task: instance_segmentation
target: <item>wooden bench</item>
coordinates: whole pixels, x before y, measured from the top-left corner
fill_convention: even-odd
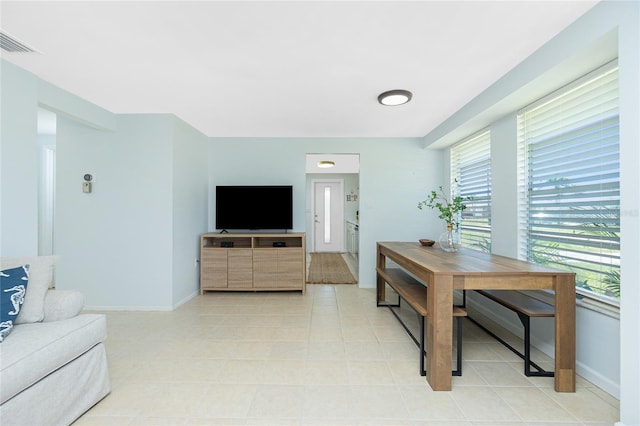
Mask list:
[[[425,318],[428,314],[427,303],[427,296],[426,287],[421,283],[402,270],[397,268],[392,268],[382,269],[378,268],[377,273],[398,295],[399,299],[397,304],[390,304],[377,299],[377,307],[385,306],[388,307],[412,339],[420,349],[420,375],[426,376],[425,361]],[[399,307],[402,299],[416,312],[419,318],[420,328],[420,339],[415,337],[400,317],[392,308]],[[453,315],[457,321],[457,349],[456,370],[451,371],[453,376],[461,376],[462,372],[462,318],[467,316],[467,312],[461,307],[454,306],[453,308]]]
[[[516,349],[472,318],[468,318],[524,360],[524,372],[526,376],[533,376],[554,377],[554,372],[546,371],[531,360],[530,349],[530,317],[555,317],[555,307],[528,295],[517,291],[503,290],[476,290],[476,292],[505,307],[515,312],[519,318],[524,327],[524,354]],[[538,371],[530,371],[532,366]],[[464,296],[466,302],[466,293]]]

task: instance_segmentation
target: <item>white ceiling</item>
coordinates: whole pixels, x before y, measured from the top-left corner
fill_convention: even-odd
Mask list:
[[[597,1],[320,1],[225,1],[68,1],[1,1],[1,29],[39,52],[27,54],[1,52],[3,58],[62,88],[115,113],[172,113],[211,137],[422,137],[592,7]],[[414,93],[411,103],[393,108],[377,104],[377,94],[390,89],[407,89]]]

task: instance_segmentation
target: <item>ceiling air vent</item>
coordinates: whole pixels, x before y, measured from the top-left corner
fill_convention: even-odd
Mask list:
[[[35,53],[36,51],[30,47],[14,38],[6,33],[0,31],[0,46],[4,51],[12,53]]]

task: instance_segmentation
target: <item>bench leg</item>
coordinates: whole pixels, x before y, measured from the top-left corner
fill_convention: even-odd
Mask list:
[[[529,317],[522,314],[518,313],[519,318],[524,328],[524,372],[527,377],[531,376],[530,361],[531,363],[530,350],[530,321]]]
[[[425,359],[425,316],[420,316],[420,376],[426,376]]]
[[[467,290],[462,290],[462,303],[457,305],[454,302],[454,305],[455,307],[466,308],[466,299],[467,293],[466,295]]]
[[[416,312],[419,320],[420,328],[420,338],[416,339],[409,329],[404,323],[400,317],[392,308],[397,307],[397,308],[401,307],[402,298],[398,296],[398,300],[397,304],[393,304],[377,301],[377,307],[387,307],[400,323],[415,344],[419,346],[420,356],[420,365],[419,370],[421,376],[426,376],[426,367],[425,358],[426,354],[425,345],[425,317]],[[462,372],[462,354],[461,350],[462,346],[462,317],[456,317],[457,323],[457,361],[456,370],[452,371],[452,376],[461,376]]]
[[[553,377],[554,373],[543,370],[534,363],[531,360],[530,348],[531,344],[530,339],[530,317],[527,316],[521,313],[518,313],[519,318],[524,328],[524,372],[525,376],[529,377],[533,376],[542,377]],[[532,365],[539,371],[534,372],[530,370]]]
[[[400,307],[401,298],[402,297],[398,296],[398,300],[397,304],[394,304],[388,303],[384,300],[377,300],[376,303],[376,307]]]
[[[530,359],[530,337],[529,328],[525,326],[524,338],[525,342],[525,354],[519,351],[497,335],[481,324],[469,315],[468,318],[480,328],[525,361],[525,375],[529,376],[550,377],[554,377],[554,372],[550,372],[545,370]],[[539,371],[530,371],[530,365]],[[527,362],[526,352],[529,352],[529,359]],[[524,316],[527,318],[526,322],[528,323],[528,317]],[[526,374],[528,370],[530,374]]]

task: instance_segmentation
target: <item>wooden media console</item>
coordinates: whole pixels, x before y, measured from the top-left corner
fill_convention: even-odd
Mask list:
[[[305,233],[285,233],[283,234],[205,234],[201,236],[200,292],[213,291],[275,291],[300,290],[303,294],[306,290],[306,270]]]

